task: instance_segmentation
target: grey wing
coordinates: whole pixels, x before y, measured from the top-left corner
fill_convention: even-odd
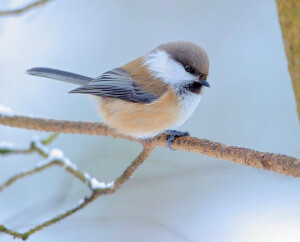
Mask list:
[[[110,71],[106,72],[101,76],[95,79],[86,85],[79,87],[69,92],[74,93],[89,94],[103,97],[107,97],[116,98],[131,102],[144,103],[150,103],[154,101],[159,98],[157,96],[151,93],[144,91],[136,85],[136,83],[131,78],[126,71],[121,68],[117,68]]]

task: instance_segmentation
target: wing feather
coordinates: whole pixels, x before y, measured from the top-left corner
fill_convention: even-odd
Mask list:
[[[110,71],[106,72],[102,75],[100,77],[96,78],[86,85],[79,87],[69,92],[74,93],[89,94],[103,97],[107,97],[116,98],[131,102],[144,103],[150,103],[158,99],[159,97],[149,92],[142,90],[124,69],[120,68],[117,68]]]

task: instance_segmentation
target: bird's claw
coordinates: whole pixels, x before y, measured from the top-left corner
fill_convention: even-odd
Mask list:
[[[174,130],[168,130],[164,132],[168,134],[167,139],[168,146],[171,150],[175,151],[176,150],[172,148],[172,145],[176,137],[186,136],[190,136],[189,132],[185,132]]]

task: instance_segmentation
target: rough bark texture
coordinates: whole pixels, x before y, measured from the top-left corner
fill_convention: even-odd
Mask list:
[[[129,180],[132,175],[147,158],[156,146],[162,146],[167,147],[166,134],[161,135],[150,140],[145,141],[122,135],[100,123],[76,122],[51,120],[12,115],[5,115],[0,113],[0,124],[9,126],[48,132],[72,133],[109,136],[131,140],[143,144],[144,149],[119,177],[106,188],[94,188],[90,179],[83,173],[69,165],[66,164],[64,160],[53,160],[41,166],[38,166],[31,170],[17,174],[9,179],[0,186],[1,191],[20,179],[46,169],[54,165],[58,165],[65,168],[66,170],[84,183],[88,185],[92,192],[91,195],[82,200],[73,208],[23,233],[12,230],[0,224],[0,232],[11,235],[15,238],[27,239],[30,235],[71,215],[80,210],[89,204],[99,196],[113,193]],[[254,150],[226,145],[204,139],[200,139],[192,137],[181,137],[176,139],[173,145],[175,149],[199,153],[215,158],[226,160],[241,164],[272,171],[291,176],[300,177],[300,159],[278,154],[259,152]],[[291,77],[296,98],[298,115],[300,119],[300,0],[277,0],[278,11],[286,53],[289,65],[289,70]],[[0,149],[0,155],[37,152],[45,158],[49,158],[49,154],[39,147],[50,143],[57,136],[52,134],[49,139],[42,141],[37,145],[34,141],[28,149],[15,150],[13,149]],[[21,8],[4,11],[0,11],[0,16],[10,16],[19,15],[49,2],[52,0],[39,0]]]
[[[300,0],[276,0],[279,17],[285,48],[286,54],[288,61],[288,66],[293,85],[294,90],[296,98],[298,115],[300,120]]]
[[[300,177],[300,159],[283,155],[256,151],[250,149],[230,146],[216,142],[192,137],[179,137],[174,140],[173,147],[177,150],[181,150],[203,154],[214,158],[226,160],[253,167],[272,171],[291,176]],[[166,138],[167,134],[163,134],[147,141],[142,140],[120,134],[101,123],[77,122],[51,120],[13,115],[15,116],[0,116],[0,123],[8,126],[34,130],[51,132],[95,135],[110,136],[117,138],[127,139],[132,141],[136,141],[144,145],[148,145],[168,147],[167,145]]]

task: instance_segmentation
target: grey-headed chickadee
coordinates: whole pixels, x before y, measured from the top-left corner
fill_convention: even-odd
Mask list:
[[[98,97],[99,103],[99,111],[106,124],[123,134],[144,139],[153,137],[161,133],[166,131],[170,134],[168,142],[170,148],[175,137],[188,134],[185,132],[181,132],[174,130],[186,121],[194,111],[200,101],[202,88],[204,86],[209,87],[207,80],[209,69],[209,60],[205,51],[196,44],[188,42],[179,41],[160,45],[145,55],[138,58],[122,66],[107,72],[96,78],[92,78],[68,72],[48,68],[38,67],[30,69],[26,72],[31,75],[40,76],[76,84],[81,86],[69,92],[73,93],[90,94]]]

